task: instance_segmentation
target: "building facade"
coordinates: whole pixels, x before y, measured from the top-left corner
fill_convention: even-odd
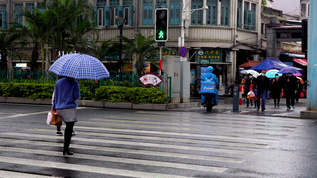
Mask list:
[[[125,18],[126,22],[123,28],[123,35],[129,38],[134,38],[135,33],[140,33],[146,36],[154,35],[155,9],[161,7],[169,9],[169,21],[168,40],[165,44],[166,51],[174,51],[177,56],[181,45],[180,40],[183,28],[184,45],[187,49],[187,60],[191,62],[191,73],[193,77],[193,94],[197,91],[201,73],[201,68],[210,65],[214,67],[216,75],[220,78],[220,89],[229,83],[234,82],[238,75],[238,66],[248,60],[259,60],[261,53],[261,0],[88,0],[94,8],[97,18],[99,38],[102,41],[114,38],[119,35],[120,32],[117,26],[117,21],[116,16]],[[26,21],[21,17],[16,16],[21,9],[33,9],[37,7],[39,0],[0,0],[0,24],[2,28],[7,28],[9,22],[13,20],[24,25]]]

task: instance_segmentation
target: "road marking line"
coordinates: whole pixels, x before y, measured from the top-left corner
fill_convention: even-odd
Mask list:
[[[307,122],[303,123],[299,125],[294,126],[294,122],[290,123],[286,126],[284,122],[283,125],[278,125],[281,123],[277,123],[273,121],[261,120],[247,119],[249,120],[243,119],[231,119],[220,117],[215,117],[211,118],[207,117],[201,117],[197,118],[193,117],[181,117],[176,115],[174,116],[161,116],[163,115],[153,117],[149,117],[149,115],[142,115],[133,113],[129,114],[123,114],[119,116],[115,115],[106,116],[112,118],[122,118],[122,115],[127,115],[128,120],[129,119],[148,120],[163,121],[181,121],[182,123],[187,122],[190,124],[201,123],[206,125],[208,122],[209,126],[211,124],[224,124],[226,123],[234,125],[235,124],[240,124],[244,123],[245,125],[254,126],[262,126],[266,128],[275,128],[275,127],[279,128],[288,129],[292,129],[296,128],[300,126],[310,124]],[[159,120],[156,118],[160,118]],[[132,116],[137,116],[135,117]]]
[[[43,167],[61,169],[63,169],[67,168],[67,170],[71,170],[84,172],[97,173],[102,174],[132,177],[145,177],[143,178],[156,177],[158,176],[163,177],[184,178],[186,178],[184,176],[180,176],[167,174],[155,173],[151,173],[139,171],[135,171],[129,170],[119,169],[100,167],[83,165],[79,165],[67,163],[54,162],[50,161],[44,161],[38,160],[34,161],[30,161],[30,159],[19,158],[0,156],[0,162],[10,163],[15,164],[32,166]]]
[[[225,140],[225,139],[229,140],[248,141],[252,141],[264,143],[270,142],[277,143],[278,141],[278,139],[267,139],[247,138],[230,136],[221,136],[209,135],[201,134],[187,133],[167,132],[158,131],[146,130],[136,130],[121,128],[109,128],[97,127],[93,127],[77,126],[76,124],[76,128],[83,129],[111,131],[126,132],[142,133],[147,134],[158,134],[165,135],[180,136],[184,136],[201,138],[205,138],[218,139]]]
[[[173,117],[176,118],[184,118],[192,120],[201,119],[201,118],[206,119],[214,120],[216,121],[220,119],[223,121],[248,121],[264,123],[273,123],[277,122],[280,123],[280,120],[276,119],[276,117],[272,117],[268,116],[262,117],[261,116],[254,118],[247,118],[247,120],[245,116],[237,115],[236,114],[234,119],[232,119],[226,114],[217,113],[217,115],[223,115],[223,117],[220,116],[216,117],[213,115],[209,117],[206,116],[208,115],[199,115],[199,117],[194,117],[190,114],[185,115],[181,113],[169,112],[170,113],[143,111],[136,111],[138,112],[128,114],[124,113],[124,114],[129,115],[135,115],[142,116],[141,114],[148,114],[143,117],[149,116],[149,114],[153,114],[156,116],[154,117],[169,118]],[[312,122],[309,120],[302,120],[304,119],[297,120],[285,118],[283,118],[283,123],[288,123],[293,126],[295,123],[308,124]]]
[[[223,162],[232,163],[241,163],[245,161],[245,159],[238,158],[222,157],[213,156],[205,155],[200,155],[189,153],[186,154],[169,152],[153,151],[141,150],[137,149],[137,150],[132,149],[118,148],[109,147],[93,146],[87,145],[71,144],[71,147],[74,148],[86,150],[104,151],[111,152],[122,153],[135,154],[158,157],[160,156],[165,157],[177,158],[194,160],[205,161]],[[28,144],[32,145],[49,146],[61,147],[62,143],[47,142],[41,141],[20,140],[7,138],[0,138],[0,141],[4,143],[8,142],[11,143]]]
[[[103,139],[94,139],[88,138],[90,139],[84,138],[75,137],[71,139],[74,140],[88,142],[92,142],[110,144],[128,145],[131,146],[151,147],[158,148],[174,149],[185,150],[190,150],[194,151],[209,152],[226,153],[237,154],[254,155],[258,153],[259,152],[253,151],[238,150],[226,149],[214,148],[202,147],[188,146],[178,145],[174,145],[168,144],[170,145],[163,144],[151,143],[147,143],[143,142],[143,143],[138,142],[124,141]],[[17,133],[5,132],[7,133],[1,133],[1,135],[17,136],[22,137],[26,137],[43,138],[48,139],[48,138],[52,139],[56,139],[56,136],[41,135],[37,134]],[[60,140],[63,140],[63,138],[59,137]]]
[[[209,166],[204,166],[189,164],[175,163],[158,161],[144,160],[129,158],[123,158],[106,156],[81,154],[76,153],[70,157],[73,157],[71,158],[87,159],[101,161],[106,161],[118,163],[118,162],[122,163],[131,164],[136,164],[150,166],[163,167],[167,167],[174,168],[191,170],[196,171],[204,171],[221,173],[228,169],[226,168],[217,167]],[[61,152],[52,151],[38,150],[22,148],[4,147],[0,146],[1,151],[11,152],[15,152],[33,154],[37,154],[49,156],[58,156],[62,157]]]
[[[39,112],[31,113],[22,114],[18,114],[6,116],[0,117],[0,119],[14,118],[28,116],[40,114],[42,114],[46,113],[46,114],[50,111],[43,111]]]
[[[137,135],[119,134],[101,133],[83,132],[79,132],[84,135],[98,136],[109,137],[122,138],[137,139],[161,141],[165,142],[166,141],[184,143],[206,144],[209,145],[219,145],[226,146],[243,147],[254,148],[263,149],[267,148],[270,146],[267,144],[257,144],[247,143],[227,142],[216,141],[204,140],[189,139],[181,138],[173,138],[154,136],[147,136]],[[35,131],[51,132],[53,130],[49,129],[29,129]]]
[[[0,177],[11,178],[23,177],[26,178],[26,177],[29,178],[48,178],[48,177],[52,178],[52,176],[35,175],[33,174],[24,173],[9,171],[8,171],[0,170]]]
[[[246,124],[250,127],[238,127],[235,125],[231,125],[235,123],[231,123],[229,124],[225,123],[221,123],[217,122],[217,124],[211,123],[206,124],[208,123],[197,124],[190,122],[182,122],[184,121],[175,122],[175,120],[172,121],[174,122],[165,122],[168,120],[161,121],[157,121],[157,119],[154,121],[133,120],[128,120],[131,119],[139,119],[142,117],[130,117],[122,120],[122,116],[110,117],[112,119],[106,118],[96,118],[88,119],[94,121],[98,121],[109,124],[108,123],[109,121],[113,121],[119,124],[121,124],[117,122],[128,123],[141,123],[140,126],[149,126],[144,124],[166,125],[172,125],[179,126],[175,128],[180,128],[180,126],[186,127],[190,126],[191,127],[197,127],[202,128],[202,127],[207,129],[215,127],[220,128],[218,127],[225,128],[243,128],[244,131],[249,130],[257,130],[255,131],[262,130],[266,130],[272,132],[272,128],[271,127],[263,126],[265,128],[260,128],[252,127],[257,125],[259,124]],[[254,134],[263,135],[269,135],[265,133],[259,133],[247,132],[244,134],[251,134],[256,135]],[[274,130],[274,132],[286,132],[284,127],[288,127],[286,126],[285,126],[279,130]],[[278,133],[276,135],[286,136],[288,135]],[[233,132],[223,131],[221,132],[230,133],[235,133]],[[116,118],[121,118],[119,119],[114,119]],[[82,121],[85,122],[89,122],[87,121]],[[112,124],[116,124],[114,123],[109,123]],[[155,127],[159,127],[157,126],[152,126]],[[152,119],[153,118],[149,119],[152,120]],[[223,125],[223,124],[225,124],[227,125]],[[293,129],[297,127],[292,128]]]
[[[44,111],[29,113],[22,114],[18,114],[6,116],[0,117],[0,119],[14,118],[28,116],[42,114],[48,114],[49,110],[48,111]],[[79,107],[76,109],[85,109],[85,107]]]
[[[143,125],[139,124],[139,125],[132,124],[116,123],[106,123],[96,122],[82,121],[77,122],[80,124],[100,125],[111,126],[121,126],[121,128],[127,128],[125,127],[136,128],[142,128],[143,130],[146,129],[150,128],[154,129],[158,129],[166,131],[171,131],[169,130],[178,131],[191,131],[200,132],[203,130],[198,128],[197,129],[189,127],[187,128],[181,127],[177,127],[165,126],[167,127],[161,126]],[[236,127],[218,126],[216,126],[214,127],[221,128],[227,128],[225,129],[232,128],[239,128],[237,127]],[[268,139],[264,138],[251,138],[253,139],[268,140],[272,140],[273,138]],[[253,130],[261,130],[260,128],[256,128]],[[275,139],[273,140],[277,140],[279,139]],[[252,129],[251,127],[249,130]],[[245,129],[247,128],[242,128]]]

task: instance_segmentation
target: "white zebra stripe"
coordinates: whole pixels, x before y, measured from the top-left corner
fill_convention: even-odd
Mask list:
[[[245,161],[245,159],[238,158],[222,157],[212,156],[208,156],[200,155],[192,153],[190,154],[186,154],[167,152],[153,151],[141,150],[137,150],[121,148],[104,147],[98,146],[83,145],[75,144],[71,144],[72,149],[73,148],[87,150],[104,151],[121,153],[136,154],[144,155],[148,156],[152,156],[159,157],[157,156],[176,158],[189,159],[193,160],[210,161],[218,162],[235,163],[241,163]],[[49,142],[37,141],[23,140],[4,138],[0,138],[0,141],[4,143],[12,143],[29,144],[33,145],[50,146],[60,147],[63,145],[60,143]]]
[[[114,157],[97,155],[91,155],[74,153],[76,154],[69,156],[73,158],[86,159],[101,161],[117,162],[129,164],[136,164],[148,166],[165,167],[166,167],[191,170],[196,171],[204,171],[221,173],[228,169],[226,168],[217,167],[209,166],[203,166],[190,164],[174,163],[158,161],[144,160],[139,159],[123,158]],[[62,156],[61,152],[52,151],[38,150],[21,148],[5,147],[1,147],[0,145],[0,149],[4,151],[11,152],[16,152],[32,154],[39,154],[49,156]]]
[[[173,145],[169,144],[169,145],[164,144],[150,143],[145,143],[125,141],[115,140],[110,140],[105,138],[101,140],[102,139],[94,139],[88,138],[90,139],[84,138],[75,137],[71,139],[74,140],[88,142],[104,143],[109,144],[117,144],[135,146],[149,147],[160,148],[174,149],[187,150],[197,151],[206,152],[213,152],[224,153],[239,154],[254,155],[258,152],[252,151],[239,150],[223,149],[217,148],[197,147],[191,146]],[[41,135],[35,134],[19,133],[15,133],[7,132],[5,133],[1,133],[1,135],[17,136],[22,137],[26,137],[43,138],[48,139],[48,138],[52,139],[56,139],[56,136]],[[64,139],[62,138],[58,137],[60,138],[58,139]]]
[[[87,172],[91,173],[108,174],[108,175],[125,176],[133,177],[146,178],[152,177],[154,178],[158,176],[163,177],[161,178],[167,177],[167,178],[171,177],[176,178],[185,178],[185,176],[181,176],[166,174],[156,173],[152,173],[137,171],[127,170],[121,169],[117,169],[101,167],[90,166],[84,165],[79,165],[67,163],[54,162],[50,161],[44,161],[38,160],[34,161],[30,161],[30,159],[17,158],[11,157],[0,156],[0,162],[4,162],[7,163],[24,165],[42,167],[61,169],[65,169],[70,170]]]

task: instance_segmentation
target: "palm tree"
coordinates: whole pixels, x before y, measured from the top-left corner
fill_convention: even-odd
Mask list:
[[[45,1],[41,3],[39,8],[35,10],[35,12],[26,11],[21,14],[25,16],[28,26],[31,32],[30,34],[37,35],[35,36],[39,38],[33,40],[34,42],[39,41],[41,49],[42,63],[42,68],[44,71],[44,61],[47,61],[48,48],[50,45],[55,48],[59,50],[66,51],[74,51],[77,46],[83,41],[82,39],[86,33],[94,29],[93,24],[89,20],[92,10],[91,6],[79,0],[78,2],[67,0],[55,0],[51,1]],[[44,13],[40,8],[45,9]]]
[[[36,9],[34,13],[33,13],[29,11],[24,11],[21,15],[25,16],[26,21],[30,30],[29,34],[35,45],[36,46],[38,42],[41,48],[42,66],[42,70],[46,69],[45,68],[45,64],[44,61],[46,61],[47,54],[48,50],[45,51],[45,47],[47,50],[49,46],[49,40],[52,33],[52,29],[54,20],[54,14],[52,11],[48,11],[48,10],[43,12],[39,9]]]
[[[144,68],[144,63],[147,56],[150,56],[159,52],[159,48],[154,45],[156,43],[153,36],[146,37],[141,34],[137,34],[134,39],[130,39],[124,36],[122,38],[124,44],[124,48],[125,50],[129,55],[130,60],[134,62],[135,62],[137,73],[140,74],[142,73],[145,67]]]
[[[14,49],[14,47],[17,43],[18,40],[21,39],[21,33],[20,33],[17,31],[15,26],[14,25],[9,29],[0,29],[0,49],[1,57],[0,68],[7,70],[7,56],[9,56],[13,55],[12,49]]]
[[[60,50],[69,51],[73,51],[82,44],[88,41],[87,40],[85,35],[90,31],[94,30],[95,25],[90,20],[93,11],[91,5],[80,0],[76,2],[68,0],[55,0],[51,3],[47,3],[47,9],[53,11],[55,14],[55,18],[53,30],[53,35],[52,39],[54,39],[53,44],[54,47]]]

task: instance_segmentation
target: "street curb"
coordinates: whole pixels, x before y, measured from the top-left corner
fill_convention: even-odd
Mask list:
[[[317,112],[315,111],[302,111],[301,110],[300,115],[301,118],[312,119],[316,119],[317,117]]]
[[[138,104],[129,103],[123,102],[119,102],[115,103],[109,102],[96,101],[88,100],[78,100],[77,103],[79,107],[88,107],[109,108],[123,109],[144,110],[148,110],[165,111],[169,109],[177,108],[182,107],[192,107],[198,105],[195,103],[179,103],[175,104],[171,103],[167,104],[152,104],[148,103],[142,104],[144,103]],[[35,99],[19,97],[0,97],[0,103],[9,103],[30,104],[51,105],[52,101],[51,99]]]

